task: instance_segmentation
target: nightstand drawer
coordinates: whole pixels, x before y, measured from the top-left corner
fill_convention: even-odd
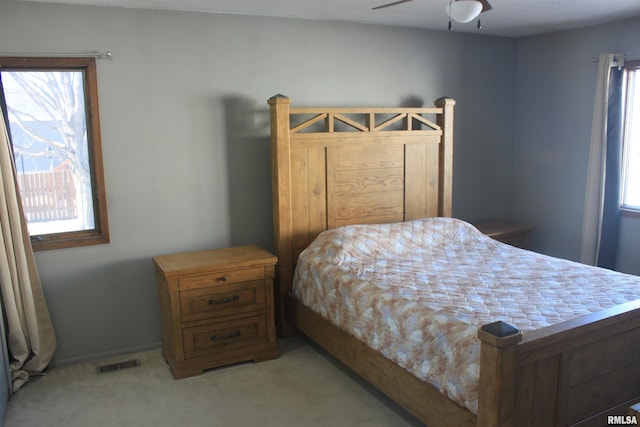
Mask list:
[[[180,292],[181,323],[183,323],[211,318],[265,310],[265,288],[264,281],[253,281],[236,284],[212,287]]]
[[[261,280],[265,278],[265,272],[264,268],[250,268],[241,270],[228,271],[183,277],[179,279],[179,286],[181,291],[193,289],[206,288],[234,283],[244,282],[254,280]]]
[[[192,328],[185,328],[183,332],[184,342],[183,341],[185,358],[190,358],[248,347],[266,344],[268,340],[267,333],[267,324],[266,315],[261,315],[232,321],[220,322]]]

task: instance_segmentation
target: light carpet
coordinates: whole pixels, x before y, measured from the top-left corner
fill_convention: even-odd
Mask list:
[[[246,363],[210,370],[201,375],[178,380],[173,379],[159,349],[100,360],[50,369],[47,375],[30,382],[10,398],[7,409],[4,427],[50,426],[79,427],[217,427],[358,426],[385,427],[420,426],[420,423],[352,374],[321,350],[299,338],[280,340],[281,358],[259,363]],[[141,366],[99,374],[97,367],[138,358]]]

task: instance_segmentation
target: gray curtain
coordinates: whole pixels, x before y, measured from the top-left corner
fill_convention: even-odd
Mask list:
[[[614,87],[622,85],[622,74],[617,73],[619,67],[624,66],[624,54],[607,53],[600,55],[598,77],[596,87],[587,179],[583,224],[581,255],[581,262],[588,264],[605,266],[611,268],[615,267],[615,252],[618,237],[617,220],[619,205],[619,197],[613,189],[617,186],[619,191],[619,179],[620,169],[619,160],[615,160],[611,152],[622,148],[622,122],[615,123],[618,114],[622,120],[622,91],[616,100]]]
[[[599,266],[615,270],[616,263],[619,232],[621,193],[622,158],[623,148],[624,116],[624,69],[617,67],[613,67],[610,72],[610,78],[608,94],[607,123],[605,163],[604,192],[601,232],[597,264]]]
[[[12,391],[16,391],[33,375],[41,373],[51,361],[57,346],[56,337],[45,300],[25,220],[22,212],[21,203],[15,177],[15,168],[3,113],[0,118],[0,233],[2,240],[0,247],[0,284],[6,329],[12,387]]]

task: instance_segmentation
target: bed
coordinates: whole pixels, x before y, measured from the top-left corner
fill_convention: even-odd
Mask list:
[[[304,275],[296,267],[301,255],[320,236],[360,227],[404,227],[435,221],[460,224],[450,220],[453,154],[453,116],[455,101],[445,98],[437,100],[433,108],[292,108],[288,97],[274,96],[269,101],[271,113],[275,248],[278,256],[276,302],[279,333],[284,336],[300,331],[430,427],[447,426],[485,426],[606,425],[608,415],[625,415],[630,406],[640,400],[640,301],[627,294],[599,306],[592,306],[571,316],[516,328],[508,307],[488,324],[478,318],[472,329],[477,350],[476,395],[467,402],[413,373],[381,348],[375,349],[361,336],[329,320],[333,316],[311,308],[301,293],[293,294],[294,275]],[[483,244],[494,245],[487,237]],[[364,235],[374,235],[370,228]]]

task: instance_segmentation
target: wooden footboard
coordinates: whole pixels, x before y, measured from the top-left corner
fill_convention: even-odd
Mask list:
[[[640,400],[640,299],[536,331],[527,333],[521,341],[516,334],[500,337],[484,331],[479,331],[479,337],[482,341],[478,425],[485,427],[501,427],[514,426],[531,427],[554,426],[603,426],[608,424],[608,415],[626,415],[630,406]]]

